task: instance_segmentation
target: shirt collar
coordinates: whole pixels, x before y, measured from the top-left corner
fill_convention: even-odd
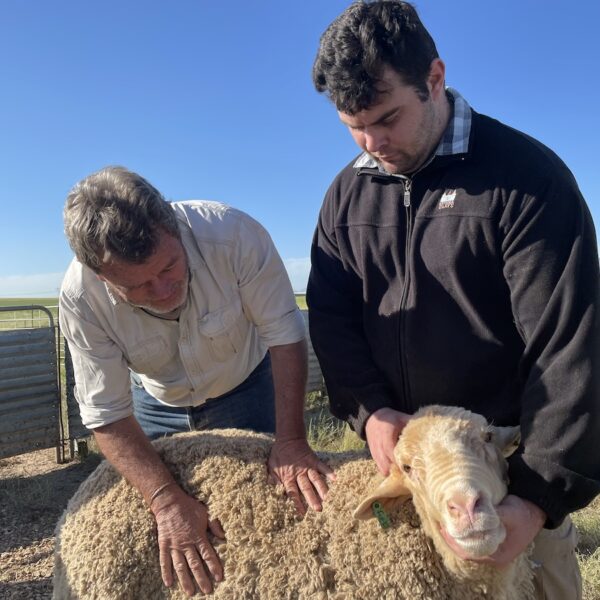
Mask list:
[[[444,156],[467,153],[472,119],[470,106],[457,90],[447,87],[446,92],[451,105],[452,115],[444,132],[436,150],[433,156]],[[387,173],[374,157],[364,151],[355,162],[353,167],[357,169],[364,168],[375,168],[383,173]]]
[[[103,281],[108,297],[112,305],[114,306],[125,303],[125,301],[114,293],[109,286],[106,281]]]
[[[463,154],[467,152],[468,148],[471,126],[471,109],[468,103],[457,91],[452,88],[445,88],[452,107],[453,112],[435,153],[436,156]]]

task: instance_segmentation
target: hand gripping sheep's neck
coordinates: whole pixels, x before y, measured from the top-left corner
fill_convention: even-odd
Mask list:
[[[373,503],[387,511],[393,510],[394,506],[411,497],[421,519],[424,530],[431,537],[449,569],[455,569],[460,561],[450,550],[440,533],[443,528],[470,557],[479,558],[493,554],[505,538],[505,529],[494,508],[507,494],[507,466],[505,458],[514,452],[519,445],[520,435],[518,427],[493,427],[482,417],[459,408],[438,406],[421,409],[405,427],[394,451],[396,464],[392,466],[390,474],[372,489],[354,512],[355,518],[364,519],[373,517]]]

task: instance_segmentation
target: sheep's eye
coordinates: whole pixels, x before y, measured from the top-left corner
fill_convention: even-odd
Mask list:
[[[484,435],[484,440],[487,444],[488,443],[492,441],[492,433],[488,431]]]
[[[411,466],[407,464],[403,464],[402,466],[402,470],[406,473],[410,473],[411,469]]]

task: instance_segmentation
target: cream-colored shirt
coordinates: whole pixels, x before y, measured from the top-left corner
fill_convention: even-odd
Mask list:
[[[216,202],[190,201],[171,204],[177,215],[191,275],[188,298],[177,320],[168,320],[155,317],[113,296],[95,273],[74,259],[70,265],[62,284],[59,302],[60,324],[72,354],[76,388],[75,392],[84,426],[94,428],[125,418],[133,413],[129,368],[139,374],[147,391],[163,403],[175,406],[195,406],[229,391],[245,380],[263,358],[269,347],[298,342],[305,337],[303,319],[298,309],[287,273],[269,235],[261,225],[243,212]]]

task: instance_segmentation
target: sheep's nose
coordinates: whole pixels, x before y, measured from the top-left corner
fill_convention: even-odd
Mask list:
[[[483,499],[479,493],[470,494],[456,493],[447,502],[448,513],[453,517],[457,519],[467,517],[470,522],[473,523],[475,519],[475,513],[480,507]]]

